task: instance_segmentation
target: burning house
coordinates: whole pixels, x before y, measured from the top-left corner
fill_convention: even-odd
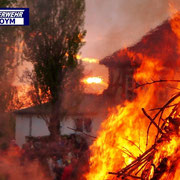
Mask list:
[[[120,104],[126,100],[132,100],[135,96],[133,89],[139,85],[135,83],[133,76],[134,73],[141,63],[141,58],[137,56],[136,57],[129,53],[132,52],[137,54],[141,54],[149,58],[154,58],[164,62],[164,67],[171,68],[176,68],[174,63],[171,62],[176,62],[179,56],[177,52],[178,44],[178,40],[176,35],[174,31],[172,30],[170,22],[167,19],[163,24],[152,30],[139,41],[139,42],[132,46],[124,49],[119,50],[101,60],[100,63],[106,66],[109,70],[109,84],[108,88],[103,92],[108,98],[111,103],[116,104]],[[132,61],[133,58],[133,63]]]
[[[110,72],[108,89],[104,92],[107,96],[112,97],[118,106],[112,108],[107,119],[103,122],[97,139],[91,147],[90,170],[85,176],[87,180],[96,179],[100,180],[107,179],[140,179],[144,180],[149,179],[153,180],[157,179],[164,180],[178,180],[180,173],[179,169],[180,165],[179,132],[180,127],[179,116],[179,79],[179,73],[178,68],[180,64],[179,60],[180,54],[180,14],[175,14],[172,18],[165,22],[142,38],[140,42],[128,48],[116,52],[111,56],[105,58],[100,62],[108,67]],[[125,101],[123,106],[119,103],[129,98],[130,92],[128,96],[129,88],[134,85],[135,88],[133,88],[136,94],[132,101]],[[134,79],[132,85],[128,86],[128,76]],[[124,84],[121,83],[123,78]]]
[[[124,102],[126,100],[132,100],[135,94],[134,95],[133,88],[135,87],[135,83],[133,79],[133,74],[135,70],[135,67],[132,66],[127,56],[121,57],[118,56],[118,52],[116,53],[115,53],[111,56],[109,56],[103,59],[100,63],[103,64],[109,68],[109,83],[108,90],[107,88],[104,92],[104,94],[109,100],[113,105],[116,104],[120,104]]]

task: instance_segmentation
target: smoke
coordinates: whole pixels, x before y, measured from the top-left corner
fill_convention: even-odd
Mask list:
[[[121,0],[113,0],[113,2],[108,0],[86,0],[86,22],[85,26],[87,30],[87,34],[86,39],[87,43],[82,50],[84,56],[88,56],[100,58],[109,55],[120,48],[127,47],[139,41],[142,36],[155,27],[160,24],[169,17],[169,3],[173,3],[176,8],[180,10],[180,2],[177,0],[150,0],[131,0],[127,1]]]
[[[60,96],[62,99],[62,107],[64,111],[67,111],[67,114],[71,114],[78,111],[77,109],[81,102],[83,98],[84,91],[84,87],[82,83],[80,83],[80,82],[83,77],[83,73],[84,67],[82,64],[78,64],[78,65],[73,71],[72,69],[68,71],[68,72],[64,78],[63,83],[63,92]]]
[[[50,175],[46,173],[45,172],[45,168],[40,165],[39,161],[35,159],[31,160],[27,159],[24,154],[22,149],[21,149],[15,145],[15,141],[11,139],[14,139],[15,124],[13,115],[10,113],[2,113],[1,111],[0,116],[0,128],[1,126],[0,133],[0,179],[17,180],[22,180],[26,179],[28,180],[32,179],[37,180],[49,180],[50,178],[45,176]]]
[[[26,163],[21,163],[23,162],[21,158],[21,152],[17,147],[11,146],[7,151],[3,152],[1,152],[0,163],[0,178],[2,179],[17,180],[22,180],[26,179],[28,180],[32,179],[37,180],[47,180],[51,178],[46,177],[45,173],[42,171],[44,171],[38,162],[39,161],[33,160],[35,161],[26,161]]]

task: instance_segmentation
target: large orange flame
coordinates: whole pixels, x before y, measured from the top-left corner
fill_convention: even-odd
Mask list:
[[[124,106],[120,105],[110,110],[110,113],[108,117],[102,124],[99,132],[98,137],[91,147],[91,155],[89,164],[90,166],[89,172],[85,176],[87,180],[94,180],[117,179],[112,175],[108,174],[108,172],[116,172],[130,163],[154,143],[155,136],[158,130],[154,127],[150,130],[148,144],[147,146],[147,128],[149,121],[147,117],[143,115],[141,108],[145,108],[147,110],[157,107],[161,107],[168,99],[168,95],[171,96],[178,90],[174,89],[169,89],[162,83],[153,83],[150,85],[136,89],[137,96],[133,102],[125,102]],[[174,61],[174,69],[166,66],[167,62],[163,61],[164,54],[159,54],[149,57],[143,53],[126,50],[126,53],[131,61],[132,66],[137,59],[140,61],[140,67],[136,71],[134,78],[136,82],[144,83],[152,80],[150,79],[174,79],[176,67],[179,63]],[[176,136],[172,137],[170,142],[165,142],[159,149],[155,157],[154,163],[157,164],[160,158],[171,156],[176,152],[176,154],[180,154],[178,147],[180,144],[179,140]],[[178,37],[180,37],[179,29],[180,25],[180,14],[170,22],[173,30]],[[172,179],[179,180],[180,171],[176,168],[175,173],[172,177],[166,174],[160,179]],[[168,116],[168,115],[172,109],[170,108],[164,112],[164,116]],[[172,156],[169,163],[173,163],[173,158]],[[149,111],[148,114],[153,115],[153,111]],[[179,161],[177,166],[180,167]]]
[[[12,102],[9,104],[8,111],[13,110],[23,109],[26,108],[31,107],[39,103],[40,102],[35,101],[37,98],[37,93],[32,85],[28,84],[24,84],[16,86],[16,90],[17,90],[13,97]],[[48,94],[47,96],[43,96],[41,99],[41,103],[47,103],[49,99],[48,95],[51,96]],[[42,93],[40,89],[39,90],[39,96],[41,97],[42,95]]]

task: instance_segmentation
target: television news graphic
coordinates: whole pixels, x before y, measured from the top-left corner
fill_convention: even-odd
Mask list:
[[[29,25],[29,8],[0,8],[0,26],[25,26]]]

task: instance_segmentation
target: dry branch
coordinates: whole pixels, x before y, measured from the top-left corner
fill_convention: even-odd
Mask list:
[[[172,97],[163,107],[157,109],[155,109],[159,111],[154,115],[154,118],[150,117],[143,107],[142,110],[144,114],[150,121],[147,131],[147,140],[150,128],[152,124],[156,127],[158,131],[155,138],[155,143],[147,150],[138,157],[130,164],[120,170],[121,171],[115,172],[109,172],[109,174],[118,176],[117,177],[117,178],[126,179],[129,177],[133,179],[140,179],[144,180],[145,178],[142,176],[146,176],[150,171],[150,167],[153,167],[152,166],[157,170],[164,162],[168,157],[164,157],[159,164],[158,168],[157,166],[156,168],[154,164],[152,164],[155,154],[157,151],[158,147],[162,146],[163,142],[167,142],[169,141],[172,134],[176,134],[179,138],[179,131],[176,130],[180,128],[180,118],[176,118],[175,115],[177,114],[176,112],[178,108],[179,103],[171,105],[176,99],[180,97],[180,93],[178,93]],[[164,120],[163,121],[162,125],[161,126],[161,121],[163,116],[164,110],[169,107],[173,107],[173,108],[169,116]],[[154,178],[156,178],[157,174],[159,175],[158,173],[162,173],[160,175],[161,175],[166,172],[164,171],[160,171],[162,172],[156,171],[158,172],[154,172]],[[160,80],[162,81],[157,81],[160,82],[166,82],[169,80]],[[159,115],[158,124],[155,121]],[[175,125],[176,125],[173,130],[172,128],[174,126],[170,126],[170,124]],[[165,122],[169,122],[168,124]],[[147,83],[150,84],[152,83]]]
[[[143,86],[150,85],[156,83],[170,82],[180,82],[180,80],[154,80],[156,81],[153,80],[152,82],[148,82],[143,84],[139,84],[137,83],[135,88],[138,88]]]
[[[155,120],[151,118],[147,113],[143,107],[142,110],[146,117],[148,117],[148,118],[151,122],[151,124],[155,124],[154,125],[161,134],[163,134],[162,130],[160,129],[158,125],[153,121]]]
[[[76,132],[79,132],[87,136],[92,138],[96,138],[96,137],[85,133],[81,131],[79,131],[76,129],[69,127],[67,127],[67,128],[72,130]]]
[[[136,147],[137,147],[140,152],[143,153],[143,151],[139,148],[141,147],[139,147],[132,141],[128,139],[124,138],[122,139],[124,139]]]

